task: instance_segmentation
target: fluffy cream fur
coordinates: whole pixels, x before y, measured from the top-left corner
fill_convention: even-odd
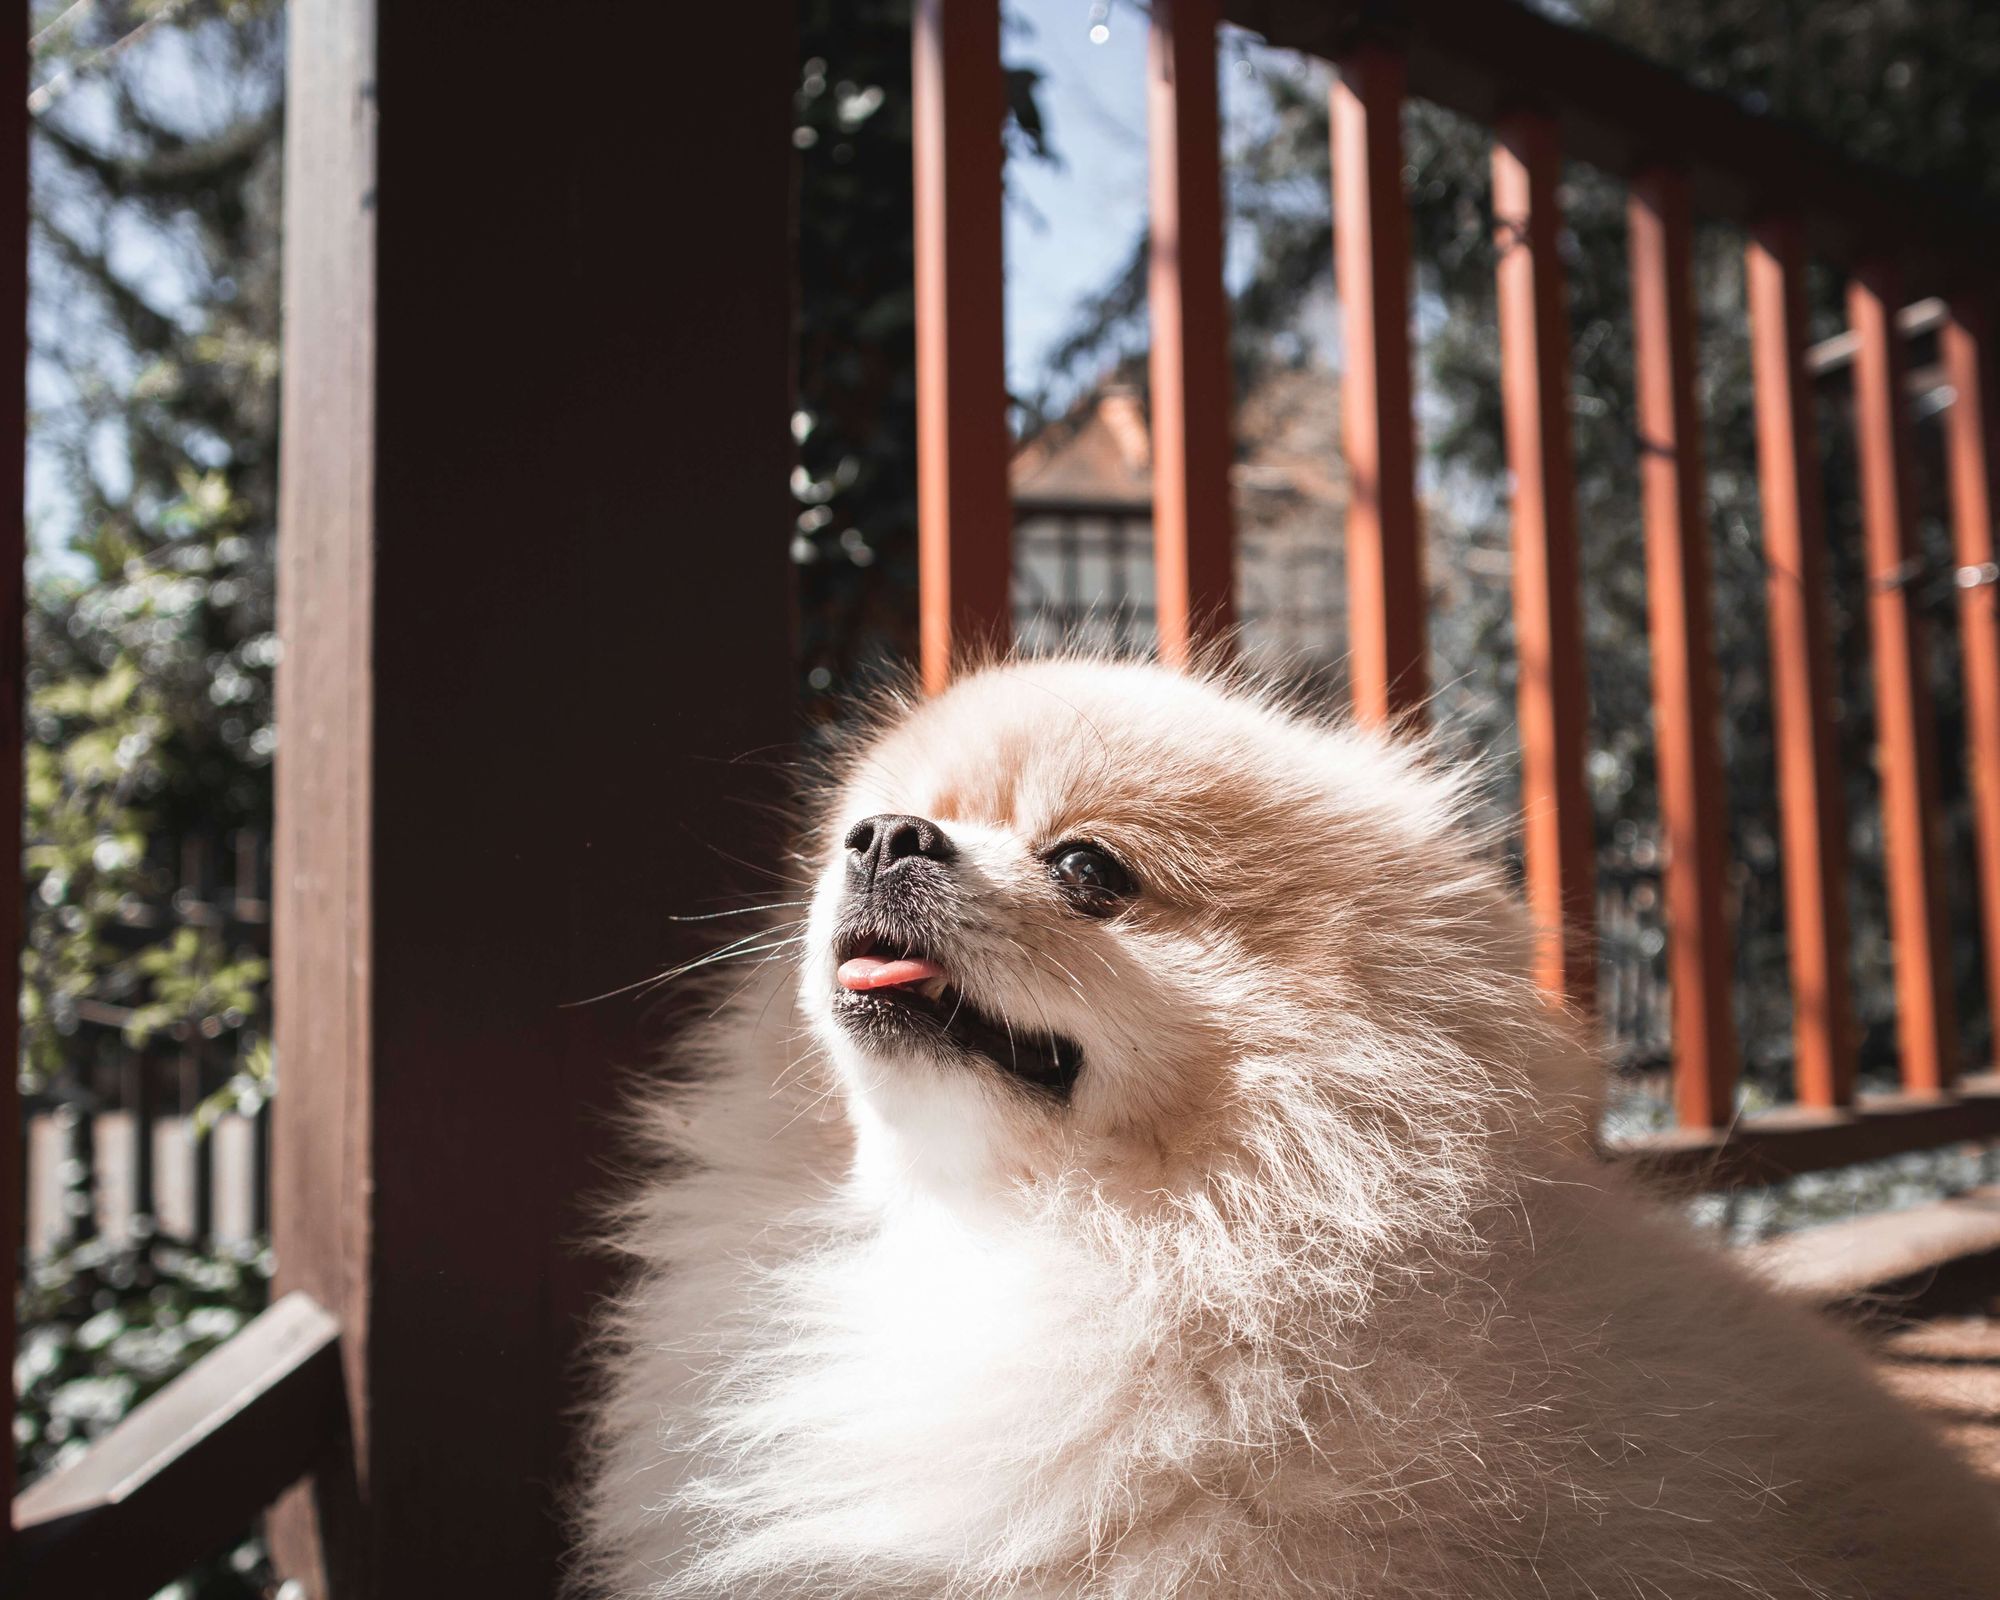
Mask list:
[[[643,1112],[652,1169],[617,1226],[636,1273],[606,1335],[585,1506],[585,1592],[598,1595],[1143,1597],[1277,1595],[1484,1600],[1488,1597],[1979,1597],[2000,1594],[1995,1505],[1834,1331],[1761,1291],[1590,1154],[1596,1062],[1523,976],[1530,930],[1466,825],[1463,782],[1414,749],[1296,715],[1244,687],[1132,665],[1064,661],[993,668],[884,721],[827,787],[809,847],[811,910],[789,945],[682,1042],[677,1077]],[[960,846],[946,963],[982,1011],[1076,1039],[1087,1064],[1066,1107],[992,1070],[859,1045],[831,1021],[840,837],[855,819],[890,810],[936,819]],[[1142,893],[1119,918],[1083,919],[1053,894],[1042,852],[1076,837],[1106,845],[1135,870]]]

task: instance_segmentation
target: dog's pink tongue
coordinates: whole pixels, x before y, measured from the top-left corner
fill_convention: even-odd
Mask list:
[[[943,969],[931,961],[920,959],[885,960],[877,957],[864,956],[850,959],[840,964],[836,975],[839,985],[851,991],[863,991],[906,985],[944,976]]]

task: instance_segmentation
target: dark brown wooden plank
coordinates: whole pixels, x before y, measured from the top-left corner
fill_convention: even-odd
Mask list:
[[[1794,1006],[1795,1095],[1803,1105],[1825,1109],[1848,1105],[1854,1093],[1856,1033],[1849,973],[1846,822],[1833,711],[1833,669],[1822,494],[1813,391],[1804,367],[1806,254],[1801,226],[1789,216],[1762,221],[1753,234],[1746,256],[1755,391],[1789,960]]]
[[[1606,1153],[1617,1159],[1633,1161],[1641,1172],[1697,1188],[1722,1189],[1768,1183],[1804,1172],[1821,1171],[1954,1143],[2000,1137],[2000,1075],[1985,1073],[1961,1078],[1952,1095],[1860,1095],[1853,1107],[1834,1110],[1797,1106],[1746,1118],[1723,1129],[1681,1129],[1616,1142]]]
[[[1228,307],[1224,289],[1215,0],[1153,0],[1148,60],[1150,199],[1151,426],[1153,449],[1156,608],[1160,655],[1171,663],[1184,664],[1201,641],[1226,638],[1234,616],[1235,550],[1230,468],[1233,456]]]
[[[990,0],[918,0],[913,20],[913,115],[916,258],[921,671],[926,689],[937,692],[966,654],[1011,642],[1011,512],[1004,341],[1002,181],[1004,104],[998,4]]]
[[[1270,42],[1335,60],[1361,42],[1379,41],[1406,52],[1410,92],[1489,126],[1519,107],[1539,107],[1556,119],[1562,147],[1574,158],[1626,179],[1668,162],[1689,172],[1699,213],[1752,226],[1780,205],[1807,220],[1813,248],[1836,259],[1855,260],[1893,238],[1920,276],[2000,260],[2000,218],[1969,196],[1938,193],[1860,161],[1777,120],[1756,116],[1720,92],[1708,91],[1582,27],[1558,23],[1519,4],[1457,0],[1226,0],[1225,19],[1262,33]]]
[[[1656,746],[1667,853],[1665,884],[1673,1013],[1674,1082],[1677,1113],[1683,1126],[1719,1127],[1732,1116],[1739,1060],[1733,1013],[1733,943],[1723,896],[1727,845],[1713,629],[1708,523],[1695,369],[1696,333],[1692,270],[1692,210],[1684,176],[1663,168],[1642,176],[1630,190],[1629,217],[1640,463],[1646,534],[1649,620]]]
[[[481,7],[476,27],[457,8],[302,0],[291,9],[279,706],[276,1010],[286,1084],[276,1109],[273,1216],[281,1285],[305,1290],[340,1315],[360,1498],[332,1466],[286,1503],[273,1531],[286,1573],[345,1595],[545,1599],[558,1588],[577,1344],[604,1277],[579,1246],[604,1176],[619,1074],[651,1060],[654,1033],[637,1001],[579,1004],[708,947],[666,920],[748,886],[777,851],[760,819],[780,780],[771,760],[728,764],[787,739],[794,705],[789,625],[793,19],[789,3],[635,10],[589,71],[552,71],[550,12],[518,0]],[[671,206],[635,204],[634,171],[649,160],[673,167]],[[700,62],[687,83],[659,92],[664,60]]]
[[[1902,1312],[1908,1295],[1923,1292],[1943,1272],[1979,1258],[2000,1255],[2000,1187],[1983,1186],[1928,1204],[1820,1223],[1745,1247],[1741,1256],[1757,1275],[1789,1294],[1816,1305],[1861,1308],[1871,1301],[1876,1308]]]
[[[0,141],[0,258],[0,367],[14,375],[0,390],[0,747],[13,754],[0,765],[0,813],[17,819],[22,815],[24,526],[24,453],[26,429],[28,170],[27,6],[8,7],[16,19],[16,48],[4,55],[8,70],[0,79],[0,102],[11,107],[6,135]],[[20,1104],[11,1069],[0,1095],[0,1260],[8,1263],[0,1309],[0,1369],[11,1373],[16,1341],[14,1274],[24,1235],[24,1145]],[[8,969],[18,973],[22,898],[20,849],[0,850],[0,947],[14,953]],[[0,1058],[11,1064],[19,1057],[17,1008],[9,1003],[0,1030]],[[12,1498],[13,1451],[0,1451],[0,1505]],[[0,1553],[8,1546],[9,1529],[0,1517]]]
[[[1594,827],[1584,777],[1587,707],[1569,411],[1570,346],[1564,269],[1558,253],[1560,148],[1552,119],[1525,113],[1507,118],[1497,127],[1493,163],[1503,398],[1513,495],[1513,595],[1519,686],[1523,818],[1529,906],[1543,935],[1535,972],[1542,986],[1583,1012],[1592,1008],[1595,989]]]
[[[0,1569],[0,1589],[17,1600],[149,1595],[245,1534],[265,1507],[337,1441],[343,1427],[337,1323],[329,1313],[304,1294],[285,1297],[131,1413],[77,1462],[29,1486],[14,1504],[18,1543]]]
[[[1331,95],[1334,225],[1337,285],[1345,335],[1343,439],[1349,477],[1347,536],[1352,693],[1355,714],[1367,722],[1402,722],[1419,716],[1428,691],[1423,551],[1416,499],[1409,326],[1409,222],[1404,187],[1401,127],[1406,69],[1398,53],[1378,47],[1363,47],[1341,58]]]
[[[1954,297],[1941,333],[1941,353],[1953,399],[1943,418],[1955,556],[1958,563],[1959,617],[1964,666],[1969,783],[1978,853],[1978,879],[1984,941],[1986,987],[1992,1015],[2000,1018],[2000,563],[1996,544],[1993,487],[1995,420],[1991,400],[1994,371],[1989,307],[1980,296]]]
[[[1860,464],[1871,651],[1875,675],[1878,754],[1892,938],[1895,957],[1898,1038],[1903,1085],[1914,1093],[1938,1093],[1958,1072],[1956,1024],[1936,826],[1939,814],[1935,721],[1922,616],[1910,597],[1910,585],[1919,574],[1904,343],[1892,321],[1903,300],[1900,275],[1888,262],[1874,261],[1859,269],[1849,283],[1849,321],[1859,339],[1855,361],[1855,418]]]

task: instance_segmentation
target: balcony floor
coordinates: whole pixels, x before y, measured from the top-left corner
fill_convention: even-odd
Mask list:
[[[2000,1484],[2000,1292],[1982,1313],[1943,1315],[1886,1331],[1880,1338],[1879,1366],[1890,1387],[1940,1420],[1948,1436],[1986,1476]]]

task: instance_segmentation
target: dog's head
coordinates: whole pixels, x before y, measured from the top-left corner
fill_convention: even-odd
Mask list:
[[[1424,1108],[1482,1078],[1488,1100],[1508,1092],[1501,1040],[1541,1015],[1524,978],[1526,935],[1499,874],[1482,863],[1462,822],[1462,783],[1414,750],[1368,734],[1322,726],[1227,685],[1140,665],[1055,661],[992,668],[902,712],[856,752],[828,799],[802,978],[804,1009],[843,1083],[865,1174],[883,1183],[982,1192],[1063,1175],[1131,1195],[1187,1186],[1253,1157],[1268,1166],[1317,1119],[1358,1139],[1423,1138]]]

